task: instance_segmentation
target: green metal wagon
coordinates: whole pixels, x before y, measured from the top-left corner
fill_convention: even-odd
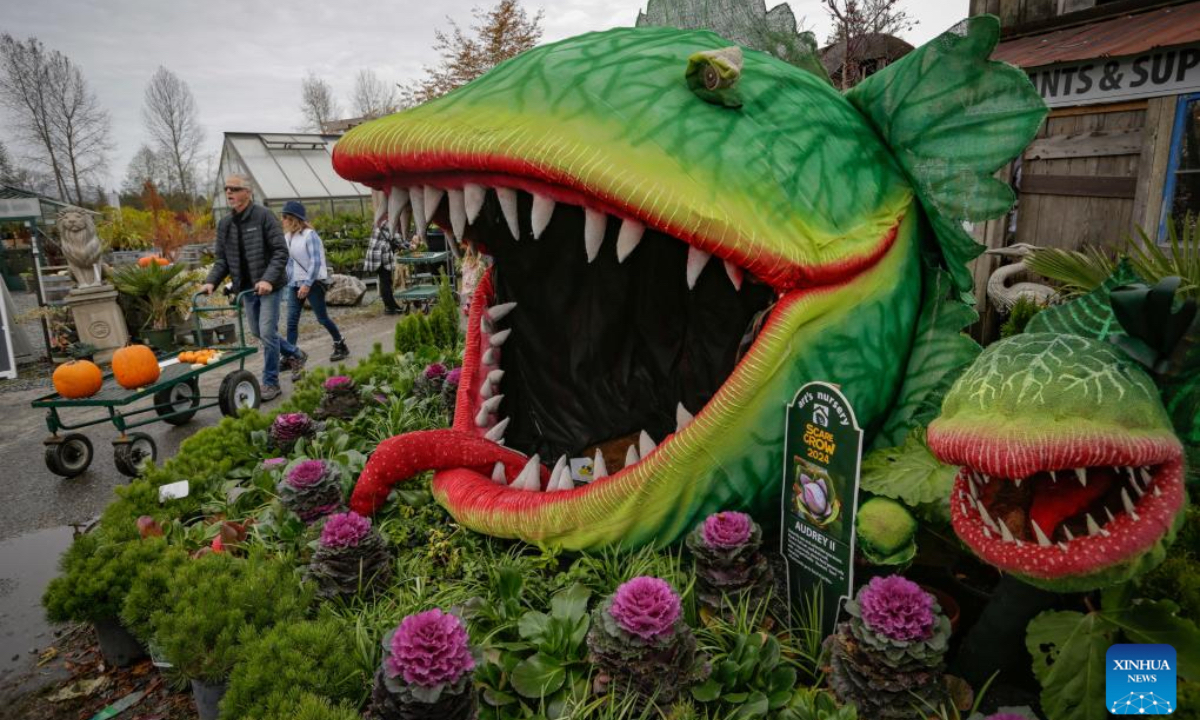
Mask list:
[[[247,344],[241,307],[246,291],[236,297],[232,306],[211,307],[197,303],[202,293],[193,296],[192,309],[195,319],[197,344],[203,337],[202,318],[203,314],[235,310],[238,316],[237,345],[215,346],[221,355],[200,368],[179,361],[173,356],[159,358],[161,373],[156,383],[130,390],[119,385],[110,372],[105,374],[102,388],[88,398],[66,399],[56,393],[33,400],[32,407],[47,409],[46,422],[51,434],[45,441],[45,462],[50,471],[63,477],[74,477],[87,470],[94,456],[92,443],[86,435],[76,432],[59,433],[111,422],[120,434],[113,441],[115,466],[120,473],[135,477],[146,463],[157,458],[157,448],[150,434],[131,430],[161,421],[174,425],[186,425],[198,411],[216,406],[227,416],[235,416],[241,408],[259,408],[261,396],[259,382],[244,366],[246,358],[258,351]],[[201,394],[199,376],[234,364],[238,367],[225,375],[215,396]],[[60,412],[68,408],[106,408],[108,415],[71,424],[63,419]],[[142,405],[139,401],[152,397],[152,405]]]

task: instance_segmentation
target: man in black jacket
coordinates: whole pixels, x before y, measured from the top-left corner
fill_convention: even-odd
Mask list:
[[[278,328],[282,290],[286,285],[286,269],[288,251],[279,221],[267,208],[253,203],[251,183],[245,176],[234,174],[226,178],[224,190],[232,213],[220,221],[217,227],[215,247],[216,259],[201,291],[209,293],[228,276],[232,279],[233,292],[254,291],[243,300],[249,329],[262,345],[264,353],[262,400],[272,400],[280,395],[279,381],[280,353],[288,358],[293,367],[303,365],[307,355],[279,335]]]

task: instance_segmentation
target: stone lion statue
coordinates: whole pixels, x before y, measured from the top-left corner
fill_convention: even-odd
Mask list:
[[[79,209],[66,209],[59,212],[57,222],[62,251],[68,262],[69,269],[79,288],[102,284],[102,274],[101,261],[102,249],[91,215]]]

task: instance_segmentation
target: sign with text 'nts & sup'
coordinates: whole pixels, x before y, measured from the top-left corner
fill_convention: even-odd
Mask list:
[[[1200,47],[1177,47],[1173,48],[1159,48],[1140,55],[1117,58],[1097,58],[1028,69],[1029,78],[1044,100],[1051,107],[1071,106],[1114,102],[1143,98],[1183,94],[1200,90]]]

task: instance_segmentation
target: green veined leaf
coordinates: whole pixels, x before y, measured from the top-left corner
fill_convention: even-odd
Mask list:
[[[1026,637],[1027,648],[1033,659],[1033,671],[1042,686],[1041,700],[1043,709],[1049,720],[1105,720],[1107,716],[1104,698],[1105,658],[1108,647],[1116,641],[1117,627],[1097,612],[1084,615],[1074,612],[1047,611],[1040,614],[1029,624]]]
[[[539,653],[537,653],[517,664],[511,675],[510,681],[514,689],[521,695],[527,698],[536,699],[549,696],[561,688],[565,680],[565,670],[557,660]]]
[[[925,428],[919,427],[910,431],[901,446],[876,450],[868,454],[864,459],[861,470],[861,488],[871,493],[895,499],[913,508],[924,505],[935,505],[941,509],[940,516],[949,517],[946,508],[958,468],[940,462],[927,447]]]
[[[1200,680],[1200,630],[1193,621],[1178,616],[1179,606],[1169,600],[1152,601],[1141,599],[1109,609],[1106,595],[1102,614],[1105,619],[1120,629],[1128,642],[1147,644],[1169,644],[1177,650],[1178,676],[1184,680],[1195,682]]]

